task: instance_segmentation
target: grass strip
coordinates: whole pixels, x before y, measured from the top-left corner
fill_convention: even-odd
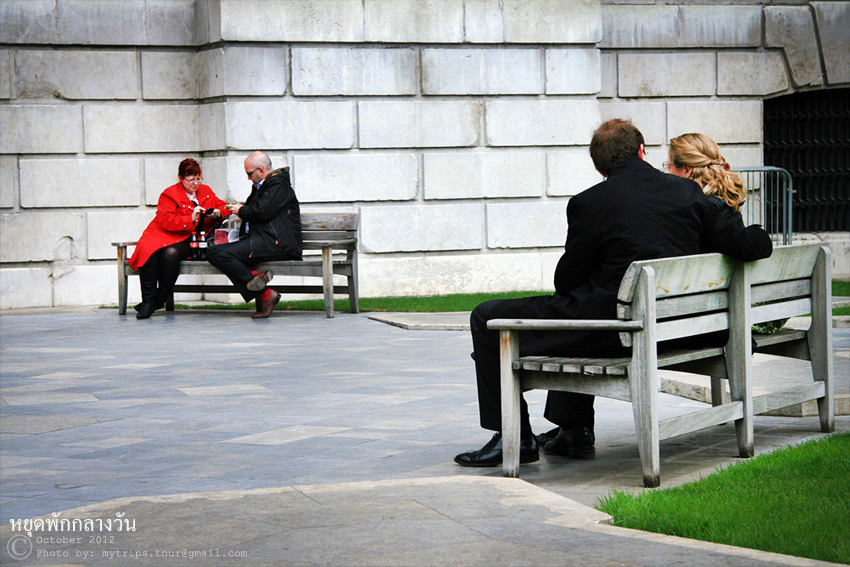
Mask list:
[[[360,298],[360,310],[368,312],[447,312],[470,311],[479,304],[487,300],[526,297],[536,295],[543,295],[547,292],[533,291],[509,292],[445,295],[439,296],[413,296],[366,298]],[[275,310],[291,310],[324,311],[324,302],[320,299],[313,300],[283,300],[276,306]],[[254,303],[237,303],[239,304],[188,305],[178,304],[177,307],[188,309],[215,309],[254,310]],[[334,307],[336,311],[349,311],[349,299],[334,299]]]
[[[850,433],[842,433],[768,453],[729,467],[700,480],[676,487],[645,492],[637,495],[616,491],[599,502],[598,508],[614,517],[615,525],[647,531],[839,563],[850,563],[850,452]]]

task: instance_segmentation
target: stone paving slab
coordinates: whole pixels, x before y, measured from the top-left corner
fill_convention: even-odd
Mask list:
[[[119,511],[150,532],[139,540],[122,540],[119,545],[161,549],[213,544],[232,551],[247,547],[252,564],[328,565],[341,556],[347,564],[495,564],[504,556],[534,564],[568,564],[573,554],[589,565],[625,564],[655,548],[654,535],[617,536],[617,544],[597,553],[597,527],[566,532],[546,509],[552,498],[577,513],[576,522],[599,517],[591,507],[612,490],[643,491],[630,405],[613,400],[597,400],[597,459],[578,462],[542,455],[539,462],[522,466],[522,481],[502,479],[500,469],[464,469],[451,462],[456,453],[481,446],[490,436],[479,427],[468,331],[413,332],[343,312],[328,320],[319,313],[277,312],[267,320],[251,320],[249,312],[209,311],[158,312],[145,322],[110,310],[81,310],[4,312],[0,318],[0,526],[0,563],[6,564],[11,521],[84,508],[114,518]],[[661,442],[662,486],[677,485],[738,461],[732,424]],[[754,424],[757,454],[820,436],[817,418],[757,417]],[[339,492],[339,526],[310,526],[309,520],[320,492]],[[660,400],[662,418],[702,407],[701,403],[664,394]],[[546,393],[527,393],[536,432],[550,428],[541,416]],[[432,542],[427,563],[419,546],[389,548],[407,534]],[[540,501],[526,508],[509,504],[517,485]],[[850,352],[850,332],[836,330],[836,360]],[[685,559],[670,547],[651,565],[678,564]],[[36,564],[90,564],[83,561],[41,557]],[[166,556],[148,564],[181,565],[191,560]],[[850,431],[850,418],[837,418],[837,431]],[[397,507],[427,515],[406,517],[391,512]],[[282,494],[298,496],[288,508],[276,500]],[[460,524],[465,516],[482,516],[481,524]],[[144,564],[107,558],[97,559],[112,564]],[[487,537],[469,541],[461,536],[487,533]],[[737,550],[725,564],[741,564]],[[433,509],[447,519],[431,523]],[[525,538],[543,538],[529,548]],[[585,542],[594,552],[581,556]],[[801,566],[815,563],[783,558]],[[504,531],[489,532],[488,522]],[[435,499],[420,509],[425,497]]]
[[[9,525],[0,526],[4,546],[0,556],[16,565],[170,565],[403,566],[469,566],[652,567],[660,565],[741,566],[813,566],[827,563],[614,527],[607,515],[517,479],[451,476],[444,477],[333,484],[119,499],[70,510],[44,519],[89,519],[100,523],[120,521],[123,528],[91,533],[50,530],[37,532],[32,545]]]

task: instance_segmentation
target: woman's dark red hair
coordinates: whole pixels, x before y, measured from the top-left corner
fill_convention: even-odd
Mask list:
[[[187,158],[180,162],[178,169],[178,175],[181,179],[190,176],[202,176],[202,171],[198,162],[192,158]]]

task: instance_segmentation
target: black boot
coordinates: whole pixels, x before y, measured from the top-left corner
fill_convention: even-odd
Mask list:
[[[142,298],[142,302],[134,308],[138,311],[136,316],[138,320],[149,318],[156,309],[162,307],[162,303],[157,306],[157,270],[146,265],[139,268],[139,275]]]

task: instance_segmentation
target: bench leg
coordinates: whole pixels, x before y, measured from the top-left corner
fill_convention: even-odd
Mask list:
[[[333,281],[332,247],[322,247],[322,271],[323,283],[324,301],[327,318],[334,318]]]
[[[813,380],[824,382],[824,397],[817,399],[819,418],[822,432],[834,432],[834,370],[832,333],[831,266],[831,255],[828,248],[821,248],[812,278],[813,295],[812,300],[812,321],[808,335],[809,352],[812,366]]]
[[[358,279],[357,250],[349,250],[347,254],[347,258],[350,263],[352,275],[347,277],[348,282],[349,296],[350,312],[355,313],[359,313],[359,300]]]
[[[660,437],[657,406],[658,391],[660,387],[660,379],[657,368],[658,363],[654,324],[650,323],[646,328],[633,334],[633,345],[632,358],[628,367],[629,385],[644,486],[648,488],[658,487],[660,483]],[[637,297],[634,306],[636,316],[651,322],[655,321],[655,306],[654,299],[649,290],[655,290],[655,276],[651,270],[642,270],[639,276]]]
[[[118,279],[118,305],[119,315],[125,315],[127,310],[128,280],[125,267],[126,255],[127,250],[125,246],[117,246],[117,253]]]
[[[660,486],[660,438],[657,414],[657,396],[652,386],[653,380],[652,376],[656,371],[646,367],[642,369],[635,367],[633,375],[631,367],[629,372],[633,411],[644,486],[648,488],[654,488]]]
[[[752,389],[752,369],[751,298],[750,268],[745,265],[736,265],[729,288],[729,338],[725,351],[726,370],[729,382],[730,396],[732,401],[741,402],[743,407],[743,417],[735,421],[736,436],[740,458],[746,458],[754,456],[753,400]]]
[[[172,292],[165,301],[165,309],[170,312],[175,310],[174,303],[174,296],[173,292]]]
[[[520,455],[520,386],[519,371],[514,371],[512,367],[513,360],[517,358],[519,353],[518,338],[518,333],[514,331],[500,330],[500,368],[501,390],[502,433],[503,453],[503,476],[515,478],[519,477]]]

